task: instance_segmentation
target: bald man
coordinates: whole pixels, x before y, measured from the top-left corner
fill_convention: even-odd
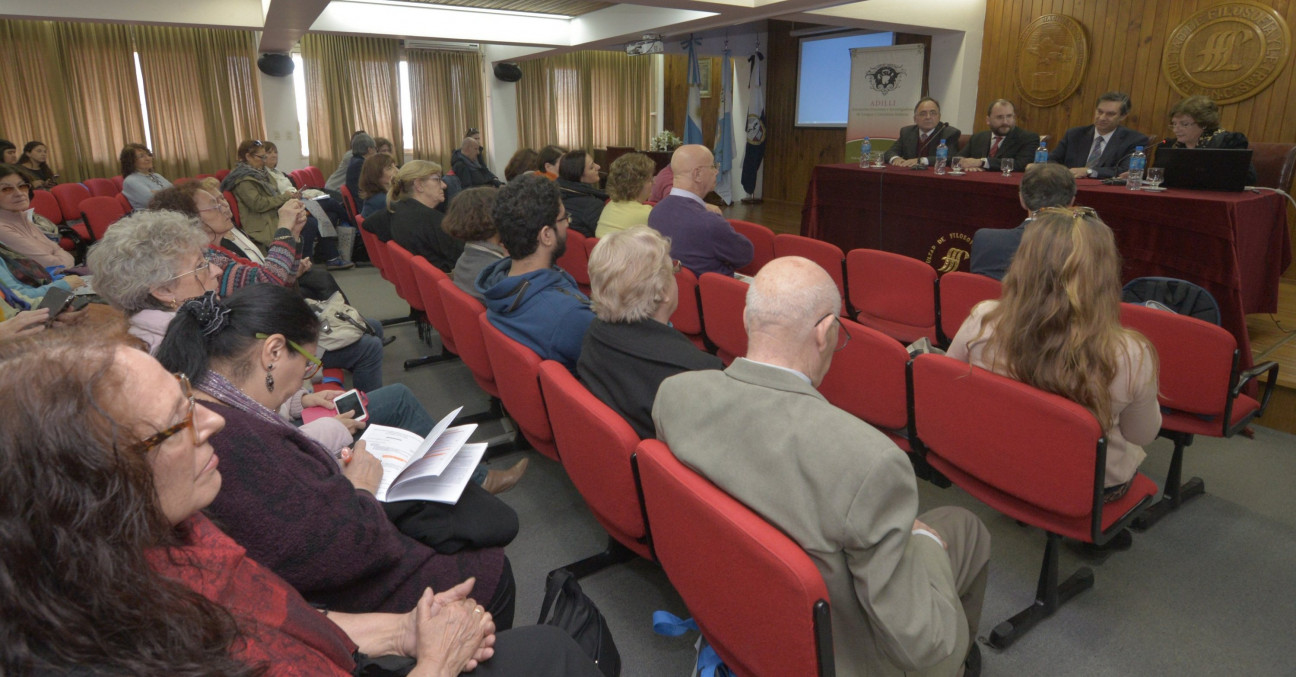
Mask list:
[[[715,188],[718,170],[710,150],[700,145],[683,145],[674,152],[670,165],[673,175],[673,186],[668,195],[654,206],[647,224],[671,239],[671,255],[698,276],[708,271],[731,276],[735,270],[749,263],[754,256],[754,248],[750,240],[735,231],[717,208],[704,202],[704,197]]]
[[[460,149],[452,155],[452,169],[462,188],[465,189],[476,186],[500,186],[501,182],[480,160],[482,145],[476,138],[470,136],[464,138]]]
[[[842,303],[834,282],[822,268],[801,257],[783,257],[764,265],[748,291],[744,321],[748,337],[748,354],[723,371],[686,372],[663,381],[652,409],[657,434],[683,462],[784,531],[806,551],[823,575],[830,597],[834,653],[838,675],[957,675],[966,666],[970,675],[979,671],[979,655],[974,640],[983,602],[990,548],[988,532],[978,519],[962,508],[939,508],[916,517],[918,502],[915,477],[908,457],[878,430],[832,405],[817,391],[835,352],[847,340],[837,316]]]

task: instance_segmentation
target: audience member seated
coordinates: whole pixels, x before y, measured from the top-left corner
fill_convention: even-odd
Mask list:
[[[452,169],[464,189],[476,186],[498,186],[502,183],[481,161],[481,155],[482,147],[479,141],[470,136],[463,139],[460,149],[455,152],[452,157]]]
[[[349,167],[353,155],[351,150],[348,149],[342,157],[337,168],[326,180],[325,185],[326,190],[331,191],[337,191],[345,184],[347,171]],[[364,130],[356,130],[351,137],[352,142],[361,134],[365,134]]]
[[[550,179],[556,181],[559,177],[559,164],[561,157],[568,151],[560,146],[550,144],[544,147],[539,151],[537,159],[536,171],[540,172]]]
[[[26,309],[26,304],[4,285],[0,283],[0,341],[27,336],[41,332],[50,327],[50,312],[49,308]],[[88,313],[88,309],[74,310],[69,308],[58,314],[53,324],[62,327],[79,325]]]
[[[485,297],[476,287],[476,279],[484,268],[508,256],[493,221],[493,212],[497,192],[491,187],[478,187],[464,191],[450,207],[442,225],[446,233],[451,237],[465,242],[463,253],[456,262],[453,269],[452,278],[456,286],[484,303]]]
[[[4,139],[0,139],[0,156],[3,164],[16,165],[18,161],[19,155],[17,147],[14,143]]]
[[[361,216],[367,219],[377,212],[387,210],[387,193],[389,189],[394,175],[398,168],[392,156],[387,154],[378,153],[366,158],[362,166],[359,184],[360,193],[357,197],[361,202]]]
[[[352,156],[346,172],[345,185],[350,193],[353,200],[360,200],[359,178],[365,159],[376,152],[376,144],[372,137],[365,133],[361,133],[352,138]]]
[[[57,184],[58,174],[48,165],[48,147],[40,141],[31,141],[24,145],[22,154],[18,160],[18,165],[29,172],[33,176],[32,187],[38,189],[48,189]]]
[[[668,196],[654,206],[647,223],[668,238],[672,245],[672,256],[697,275],[712,272],[728,275],[750,262],[754,256],[754,248],[750,240],[735,231],[715,206],[704,203],[704,197],[714,189],[718,170],[710,150],[700,145],[683,145],[674,152],[671,162],[674,184]]]
[[[660,170],[654,178],[650,195],[649,200],[654,203],[659,202],[669,195],[674,183],[674,176],[669,164]]]
[[[171,187],[171,183],[164,177],[154,171],[154,156],[150,149],[140,143],[131,143],[124,146],[119,156],[120,170],[123,180],[122,191],[134,210],[146,210],[153,193]]]
[[[130,332],[148,344],[150,351],[155,351],[181,302],[217,290],[225,276],[222,267],[207,260],[209,236],[189,218],[174,212],[139,211],[119,220],[90,250],[87,264],[94,273],[95,291],[116,308],[124,312],[131,324]],[[322,358],[325,367],[346,369],[351,372],[354,387],[367,392],[381,388],[383,347],[381,325],[374,321],[367,321],[374,333],[361,336],[356,342],[343,348],[328,351]]]
[[[304,251],[313,252],[324,261],[331,263],[330,269],[348,269],[357,233],[339,194],[335,196],[314,188],[297,188],[287,175],[277,169],[279,154],[276,144],[270,141],[264,141],[265,156],[265,168],[281,193],[295,191],[304,201],[307,210],[313,218],[303,233]],[[331,260],[340,257],[340,262]]]
[[[594,162],[592,154],[582,150],[573,150],[563,155],[559,162],[559,177],[557,181],[566,211],[571,218],[569,227],[587,237],[593,237],[602,211],[608,200],[608,194],[598,188],[600,166]]]
[[[916,516],[919,500],[913,468],[906,454],[877,429],[829,403],[816,388],[829,368],[834,351],[849,340],[837,318],[843,302],[833,281],[819,265],[800,257],[782,257],[762,267],[747,294],[744,322],[749,340],[748,357],[735,360],[725,371],[686,372],[663,381],[652,412],[658,435],[680,460],[786,533],[804,549],[822,573],[830,596],[833,649],[838,675],[958,675],[966,662],[980,664],[975,642],[984,596],[990,552],[989,532],[977,518],[963,508],[941,507]]]
[[[499,190],[493,212],[493,219],[502,244],[511,256],[486,266],[475,281],[478,292],[484,296],[489,321],[503,333],[529,348],[542,358],[559,361],[574,373],[586,330],[594,317],[589,301],[568,273],[555,265],[566,249],[568,216],[562,204],[558,188],[541,175],[524,175]]]
[[[45,268],[35,261],[0,245],[0,284],[7,292],[5,300],[15,307],[21,309],[30,309],[38,305],[50,288],[55,287],[68,291],[72,291],[86,285],[86,281],[76,275],[65,275],[56,280]]]
[[[375,152],[382,154],[386,154],[390,156],[394,156],[393,149],[393,144],[391,140],[383,137],[374,137],[375,147]]]
[[[718,357],[701,351],[668,323],[679,303],[675,263],[670,256],[670,243],[653,229],[641,224],[600,238],[589,259],[593,309],[596,315],[585,336],[578,363],[578,375],[590,392],[627,420],[641,438],[653,438],[652,406],[659,386],[664,379],[682,372],[705,369],[723,369],[723,363]]]
[[[237,199],[242,229],[262,247],[268,247],[272,241],[278,219],[276,211],[286,203],[299,197],[295,187],[282,193],[265,164],[267,155],[263,142],[256,140],[244,140],[236,150],[240,161],[221,182],[220,187],[222,191],[232,192]]]
[[[439,269],[449,274],[464,250],[464,244],[446,234],[442,227],[443,214],[435,208],[445,200],[445,187],[441,176],[442,166],[432,161],[413,160],[401,167],[393,179],[388,198],[388,211],[392,212],[390,219],[391,239],[413,254],[423,257]]]
[[[73,255],[60,247],[57,227],[46,219],[36,214],[31,206],[29,190],[31,185],[15,165],[0,165],[0,243],[10,250],[47,268],[71,268],[75,263]]]
[[[213,454],[212,440],[226,423],[205,404],[196,405],[188,380],[168,374],[154,359],[117,341],[83,332],[53,339],[27,339],[0,346],[0,390],[12,404],[0,416],[0,479],[7,494],[6,527],[0,539],[0,577],[9,582],[0,593],[7,641],[0,650],[0,663],[19,674],[254,675],[308,674],[341,677],[361,673],[373,657],[403,655],[411,676],[447,675],[474,670],[473,675],[599,675],[597,668],[561,629],[543,626],[496,633],[494,617],[469,596],[483,592],[470,581],[405,595],[415,602],[390,605],[405,613],[353,615],[334,609],[313,608],[289,583],[267,570],[201,512],[221,493],[226,457]],[[424,575],[415,585],[432,582]]]
[[[1019,188],[1019,202],[1027,214],[1026,220],[1016,227],[1011,229],[989,228],[978,229],[974,234],[971,250],[970,263],[971,272],[999,280],[1003,279],[1021,242],[1024,231],[1039,210],[1048,207],[1068,207],[1074,204],[1077,186],[1074,174],[1061,164],[1049,163],[1032,166],[1026,171]]]
[[[1027,165],[1031,163],[1040,142],[1039,135],[1016,126],[1015,105],[1006,99],[997,99],[989,105],[985,120],[989,130],[975,133],[958,153],[963,157],[960,167],[969,171],[1000,171],[1002,167],[1001,160],[1013,160],[1013,171],[1024,171]]]
[[[1249,149],[1249,141],[1244,133],[1224,130],[1220,126],[1220,111],[1218,105],[1207,96],[1198,95],[1187,98],[1174,105],[1169,113],[1174,140],[1164,139],[1157,147],[1190,148]],[[1254,185],[1257,179],[1253,163],[1248,170],[1247,185]]]
[[[1141,447],[1155,440],[1162,418],[1157,401],[1157,356],[1149,340],[1120,324],[1121,262],[1112,231],[1090,208],[1044,208],[1027,224],[1020,246],[1004,279],[1001,299],[978,304],[955,336],[946,354],[1078,402],[1092,412],[1104,428],[1107,441],[1106,501],[1123,497],[1146,454]]]
[[[601,238],[613,232],[627,229],[636,225],[647,225],[652,206],[645,204],[652,189],[655,165],[649,157],[641,153],[628,153],[617,158],[611,165],[606,184],[610,201],[603,207],[598,220],[595,236]]]
[[[239,291],[223,303],[210,296],[188,302],[172,324],[157,354],[164,367],[187,375],[207,407],[225,417],[228,426],[210,440],[221,460],[225,489],[208,510],[256,560],[282,576],[310,601],[348,612],[399,611],[416,601],[424,586],[450,587],[475,574],[478,593],[507,628],[512,623],[512,577],[501,549],[465,549],[452,556],[440,554],[425,543],[434,542],[449,552],[491,539],[507,543],[517,531],[516,514],[476,485],[467,486],[451,522],[434,518],[429,505],[381,504],[373,495],[382,479],[382,464],[359,443],[340,459],[274,414],[311,372],[319,329],[318,319],[301,298],[272,285],[257,285]]]
[[[511,157],[505,168],[505,182],[511,182],[517,177],[529,172],[536,171],[539,161],[539,154],[531,148],[521,148]]]
[[[465,138],[471,138],[477,142],[482,151],[479,155],[478,161],[483,167],[487,166],[484,144],[481,132],[478,128],[470,127],[465,134]],[[454,156],[452,153],[452,165],[454,160]]]

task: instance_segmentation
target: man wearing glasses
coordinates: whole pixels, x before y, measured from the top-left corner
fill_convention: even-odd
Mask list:
[[[835,285],[824,269],[801,257],[782,257],[764,266],[753,281],[744,313],[749,353],[723,371],[693,371],[665,379],[658,391],[652,413],[658,437],[683,462],[784,531],[804,549],[822,573],[829,592],[835,659],[841,673],[880,675],[955,675],[967,662],[968,674],[976,674],[980,663],[974,640],[983,602],[990,548],[988,531],[976,517],[962,508],[938,508],[917,517],[918,498],[913,469],[904,452],[878,430],[827,402],[816,388],[827,372],[834,353],[850,340],[837,318],[842,301]]]
[[[715,188],[718,170],[710,150],[700,145],[683,145],[672,154],[673,186],[668,196],[652,208],[647,224],[671,240],[671,255],[698,276],[710,272],[731,276],[735,270],[748,264],[754,256],[754,247],[746,237],[736,232],[716,207],[706,204],[703,198]]]
[[[896,141],[884,155],[884,160],[893,165],[906,167],[934,165],[939,144],[944,141],[951,158],[958,149],[961,132],[947,123],[942,123],[939,102],[930,97],[923,97],[915,106],[913,117],[915,124],[901,129]]]

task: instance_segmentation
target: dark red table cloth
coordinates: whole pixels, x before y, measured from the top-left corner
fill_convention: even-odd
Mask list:
[[[1292,261],[1284,198],[1274,193],[1228,193],[1171,189],[1160,193],[1133,191],[1121,186],[1105,186],[1096,180],[1080,179],[1076,204],[1094,208],[1113,230],[1124,261],[1123,281],[1145,276],[1165,276],[1189,280],[1209,290],[1220,305],[1224,327],[1237,337],[1246,365],[1251,363],[1244,314],[1276,311],[1279,277]],[[820,165],[812,173],[802,216],[801,234],[834,243],[846,251],[857,248],[881,249],[925,260],[943,272],[967,269],[972,236],[979,228],[1016,228],[1026,216],[1017,196],[1022,174],[1005,177],[994,171],[955,176],[897,168],[861,169],[852,165]]]

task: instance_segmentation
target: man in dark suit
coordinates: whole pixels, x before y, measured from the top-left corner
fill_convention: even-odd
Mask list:
[[[945,141],[951,158],[956,153],[961,134],[960,130],[940,121],[940,103],[931,97],[922,97],[915,107],[913,119],[916,124],[901,129],[896,141],[884,155],[884,160],[893,165],[905,167],[920,166],[929,166],[934,164],[937,150],[941,141]]]
[[[1016,126],[1014,103],[1005,99],[998,99],[989,106],[985,120],[991,130],[975,133],[959,154],[963,157],[960,166],[968,171],[980,171],[985,170],[1000,171],[1002,159],[1013,159],[1013,171],[1023,171],[1031,161],[1040,141],[1039,135]]]
[[[970,262],[971,272],[1000,280],[1004,277],[1021,242],[1025,229],[1038,210],[1048,207],[1068,207],[1074,204],[1077,187],[1072,173],[1058,163],[1043,163],[1031,167],[1023,177],[1019,190],[1019,202],[1029,217],[1015,228],[983,228],[976,231],[973,237]]]
[[[1137,146],[1149,147],[1150,141],[1145,135],[1121,125],[1130,110],[1130,100],[1128,94],[1114,91],[1102,94],[1097,101],[1094,117],[1094,124],[1069,129],[1049,156],[1050,163],[1061,163],[1070,169],[1074,178],[1110,178],[1126,170],[1129,159]]]

